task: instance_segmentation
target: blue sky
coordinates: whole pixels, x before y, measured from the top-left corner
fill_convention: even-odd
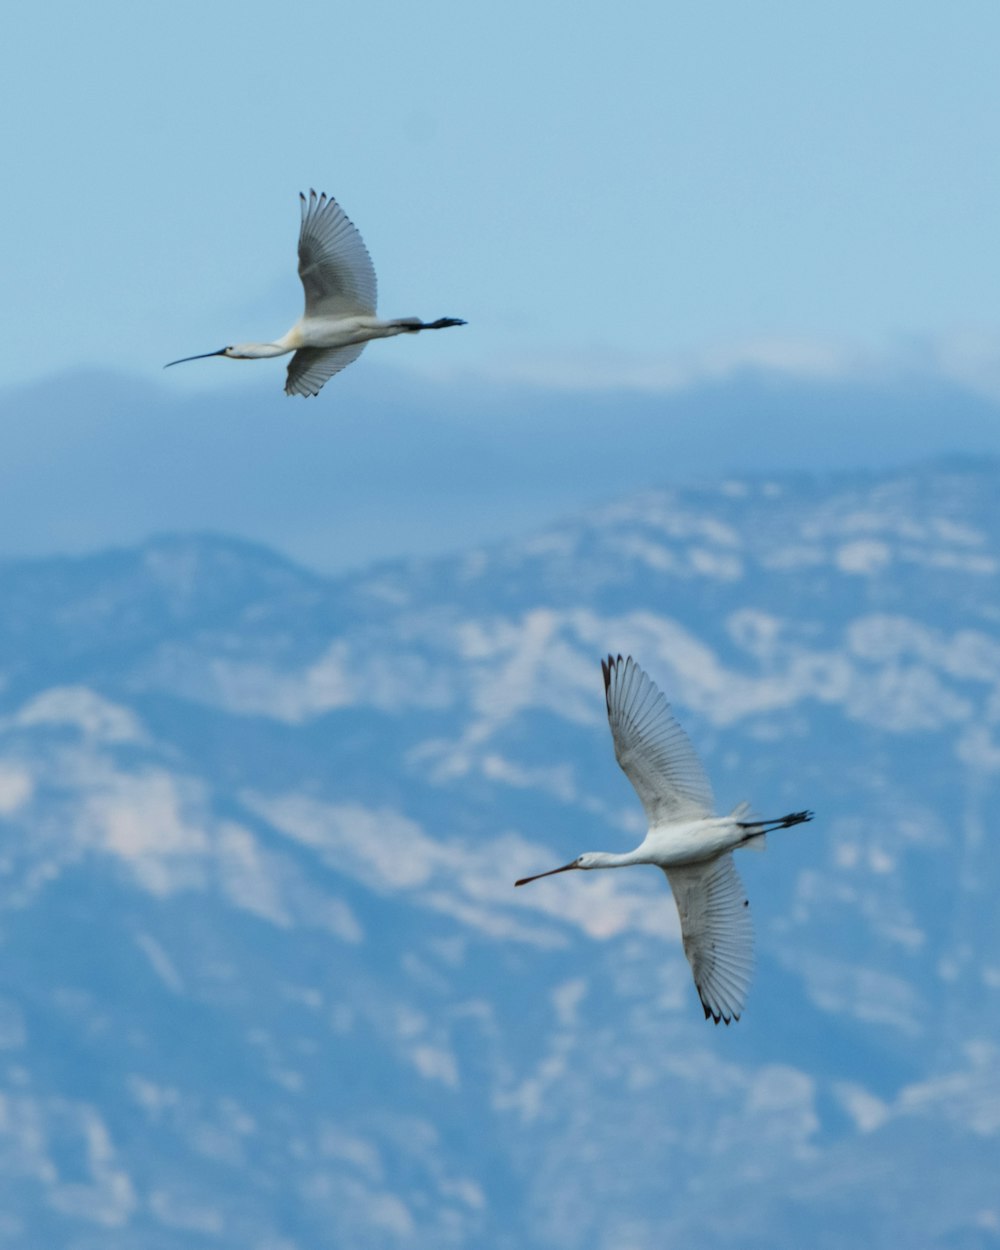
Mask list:
[[[1000,455],[1000,77],[1000,7],[973,2],[945,11],[928,3],[635,3],[615,8],[589,3],[327,5],[195,4],[20,5],[0,40],[0,106],[9,123],[5,134],[0,394],[0,557],[93,550],[162,533],[210,529],[263,542],[327,572],[513,537],[632,490],[742,473],[891,468],[950,452]],[[374,344],[314,402],[284,397],[284,361],[198,361],[164,373],[165,361],[283,332],[298,316],[303,298],[295,269],[299,189],[333,193],[360,227],[377,266],[383,315],[464,316],[463,329]]]
[[[599,3],[378,5],[181,3],[19,6],[6,21],[0,64],[8,193],[1,206],[5,308],[0,384],[28,382],[83,363],[129,371],[180,389],[233,385],[235,366],[212,360],[160,377],[162,362],[243,338],[276,336],[298,315],[301,296],[294,269],[298,190],[314,185],[335,195],[361,228],[375,261],[385,315],[466,316],[468,330],[376,347],[396,368],[585,385],[625,380],[656,386],[751,359],[817,372],[934,359],[943,369],[992,378],[1000,321],[998,46],[1000,11],[994,4],[866,3],[631,3],[612,11]],[[280,385],[280,367],[270,365],[260,385]]]

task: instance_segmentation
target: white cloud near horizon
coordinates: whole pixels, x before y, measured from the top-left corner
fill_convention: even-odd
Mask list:
[[[474,371],[441,360],[409,362],[416,376],[441,384],[478,381],[498,387],[525,386],[566,394],[622,390],[674,396],[710,385],[730,382],[750,373],[774,385],[791,382],[862,385],[877,391],[922,384],[950,384],[1000,404],[1000,336],[987,329],[908,338],[890,337],[878,343],[829,338],[763,337],[702,342],[684,350],[665,342],[662,351],[635,351],[598,345],[525,353],[493,362],[484,359]],[[809,412],[803,410],[803,422],[809,421]]]

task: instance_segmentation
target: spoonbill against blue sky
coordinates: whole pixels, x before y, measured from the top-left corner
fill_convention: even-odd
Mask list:
[[[730,852],[747,844],[762,847],[765,833],[812,820],[812,812],[800,811],[772,820],[751,820],[747,803],[740,804],[729,816],[715,817],[711,786],[692,745],[673,714],[664,695],[632,658],[602,660],[608,716],[617,760],[639,795],[650,827],[641,845],[629,853],[588,852],[562,867],[517,880],[516,886],[572,869],[610,868],[649,863],[665,870],[680,916],[683,945],[706,1017],[727,1024],[741,1017],[752,972],[752,929],[748,902]]]
[[[466,324],[463,320],[448,317],[425,323],[417,317],[383,320],[376,317],[377,283],[374,267],[359,232],[334,199],[311,190],[308,199],[300,193],[302,215],[298,249],[298,270],[305,292],[305,311],[297,323],[281,338],[269,343],[248,342],[170,362],[165,367],[215,355],[236,359],[260,359],[295,352],[288,368],[285,390],[286,395],[316,396],[327,380],[355,360],[369,340]]]

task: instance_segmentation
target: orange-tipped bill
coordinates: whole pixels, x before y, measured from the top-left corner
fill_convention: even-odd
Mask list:
[[[544,877],[567,871],[578,867],[578,863],[575,859],[573,862],[561,867],[521,879],[515,882],[515,887],[523,885]]]

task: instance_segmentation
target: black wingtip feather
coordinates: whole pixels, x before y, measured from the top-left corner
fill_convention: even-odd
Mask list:
[[[602,659],[601,663],[604,680],[606,695],[609,694],[612,670],[615,669],[624,662],[621,653],[616,656],[609,653],[607,660]]]
[[[721,1011],[716,1011],[709,1006],[702,994],[701,988],[696,983],[696,987],[706,1020],[711,1019],[717,1027],[721,1022],[728,1027],[734,1022],[738,1022],[741,1017],[741,1013],[735,1011],[728,1015]]]

